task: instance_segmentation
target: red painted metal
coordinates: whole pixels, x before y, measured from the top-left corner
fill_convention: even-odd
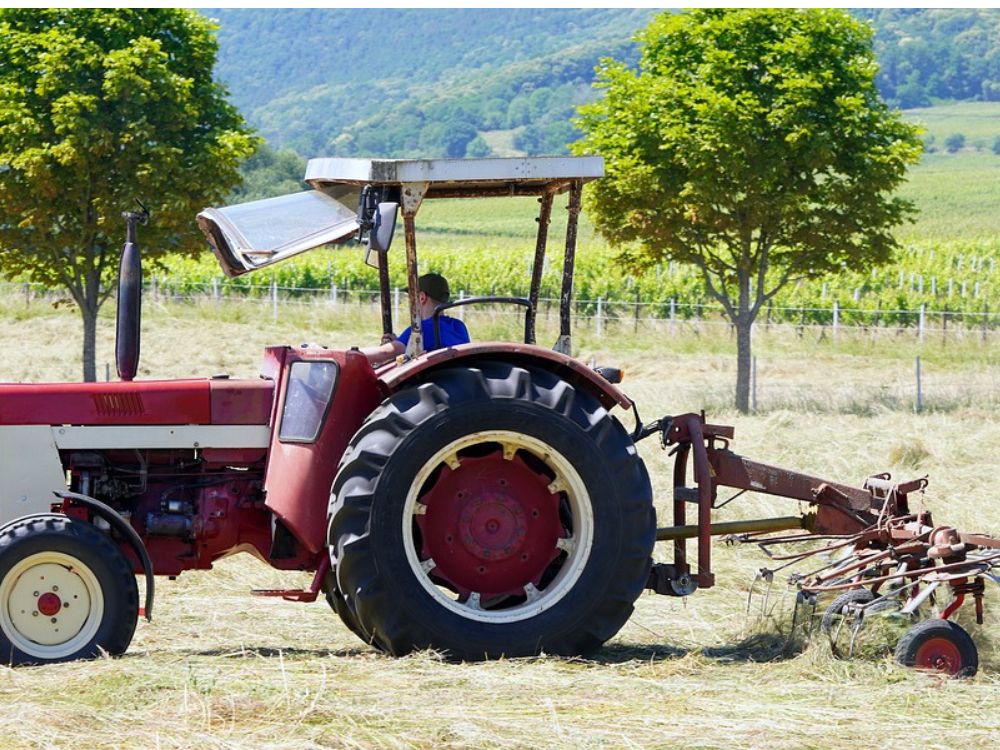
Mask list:
[[[271,518],[264,506],[258,483],[241,479],[203,488],[198,494],[188,533],[164,536],[150,535],[147,530],[149,514],[159,508],[147,499],[146,511],[133,515],[133,524],[143,537],[156,575],[176,575],[186,570],[211,568],[214,561],[239,552],[247,552],[267,563],[271,544]],[[300,561],[296,568],[306,568],[306,564]]]
[[[326,550],[326,519],[330,490],[339,460],[351,438],[367,417],[382,400],[382,394],[367,357],[356,351],[334,351],[318,348],[285,348],[268,350],[280,358],[281,379],[275,404],[275,414],[266,470],[265,488],[267,505],[308,552],[314,555]],[[279,439],[280,412],[283,406],[291,364],[296,361],[328,361],[337,363],[339,371],[330,406],[315,442],[284,442]]]
[[[51,592],[47,592],[40,595],[37,600],[36,605],[38,612],[42,615],[48,617],[56,615],[62,608],[62,602],[60,598],[57,594]]]
[[[175,381],[146,381],[89,383],[2,384],[0,388],[0,424],[8,425],[51,424],[110,425],[209,424],[211,420],[209,380],[179,380]]]
[[[708,588],[714,585],[714,576],[711,570],[711,512],[716,490],[713,479],[702,429],[703,420],[696,415],[687,415],[681,423],[687,428],[693,450],[695,479],[698,485],[698,559],[697,580],[700,588]]]
[[[914,661],[914,666],[918,668],[938,671],[953,675],[959,673],[964,666],[961,654],[956,644],[945,638],[932,638],[923,643],[917,650]]]
[[[266,597],[279,597],[287,601],[306,603],[314,602],[318,597],[322,589],[323,579],[330,571],[330,560],[328,555],[323,554],[319,559],[310,587],[306,590],[298,589],[255,589],[251,591],[251,595]]]
[[[273,406],[274,388],[274,381],[262,380],[243,380],[213,379],[209,381],[210,387],[211,423],[218,425],[265,425],[269,423]]]
[[[449,583],[463,596],[477,592],[485,599],[506,595],[521,595],[528,583],[538,585],[545,570],[558,555],[557,539],[565,534],[559,518],[559,496],[549,491],[549,478],[534,471],[518,456],[506,461],[499,450],[491,455],[475,458],[463,458],[458,469],[443,466],[433,487],[420,498],[427,511],[415,517],[423,542],[421,558],[436,562],[430,574]]]
[[[877,511],[890,500],[880,488],[860,489],[827,481],[820,478],[752,461],[731,451],[728,444],[735,434],[732,426],[707,424],[703,414],[689,413],[670,418],[664,433],[665,444],[675,444],[673,516],[675,527],[685,526],[687,502],[697,504],[698,524],[698,552],[697,575],[698,586],[705,589],[715,584],[711,562],[712,510],[716,507],[719,486],[797,499],[819,507],[808,528],[815,533],[839,535],[859,533],[875,522]],[[685,539],[674,539],[674,567],[681,574],[689,571]],[[685,486],[688,459],[691,457],[695,488]],[[891,497],[893,503],[906,496],[894,491]]]
[[[940,619],[947,620],[961,607],[965,600],[965,594],[958,594],[954,600],[941,612]]]
[[[594,394],[608,410],[616,405],[629,409],[632,405],[631,399],[593,370],[582,363],[570,357],[539,346],[517,343],[469,343],[428,352],[400,366],[380,369],[379,378],[387,394],[397,391],[418,375],[443,366],[471,363],[488,359],[550,370],[577,387],[583,387]]]

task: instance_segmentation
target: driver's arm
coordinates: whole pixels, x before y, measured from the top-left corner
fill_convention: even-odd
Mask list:
[[[390,340],[385,342],[378,346],[368,347],[364,347],[359,350],[369,359],[372,366],[377,366],[385,363],[404,353],[405,349],[404,344],[394,337]]]

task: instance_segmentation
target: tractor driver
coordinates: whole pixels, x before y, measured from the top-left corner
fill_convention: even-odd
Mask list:
[[[428,273],[418,277],[418,306],[422,322],[421,327],[425,349],[428,351],[470,342],[470,338],[467,328],[461,320],[444,315],[439,315],[440,341],[436,341],[432,317],[437,306],[449,302],[450,292],[448,281],[438,273]],[[411,335],[411,328],[407,327],[398,338],[392,337],[376,347],[366,347],[361,350],[369,359],[373,366],[382,364],[404,353]]]

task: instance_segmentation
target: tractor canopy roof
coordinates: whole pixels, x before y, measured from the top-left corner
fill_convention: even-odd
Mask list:
[[[313,248],[363,237],[372,229],[372,214],[376,205],[402,204],[405,213],[415,214],[422,200],[434,198],[457,198],[550,195],[603,176],[603,158],[588,155],[584,157],[550,157],[406,160],[355,158],[318,158],[308,161],[305,179],[314,189],[288,195],[202,211],[196,219],[227,275],[235,276],[260,268]]]

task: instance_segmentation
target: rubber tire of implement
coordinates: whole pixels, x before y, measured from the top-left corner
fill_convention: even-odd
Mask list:
[[[921,649],[936,641],[945,643],[947,650],[958,658],[955,662],[948,664],[943,671],[957,677],[972,677],[978,672],[978,650],[971,636],[959,625],[951,621],[939,619],[927,619],[909,629],[898,642],[895,652],[895,660],[902,666],[931,669],[932,665],[920,663]]]
[[[56,514],[35,516],[5,526],[0,532],[0,582],[22,560],[39,553],[60,553],[75,559],[95,577],[102,593],[104,605],[103,615],[93,637],[72,653],[54,658],[46,658],[24,652],[15,646],[0,626],[0,663],[12,665],[51,663],[93,658],[106,653],[116,657],[126,651],[133,637],[138,617],[139,601],[137,584],[132,568],[120,550],[105,533],[88,523]]]
[[[395,394],[371,415],[346,450],[331,495],[329,542],[338,587],[367,641],[394,656],[430,647],[457,659],[470,660],[545,653],[575,655],[597,648],[623,627],[647,581],[655,535],[655,517],[648,474],[624,428],[588,393],[577,390],[548,371],[515,367],[506,363],[484,362],[476,368],[457,368],[433,374],[433,380]],[[403,506],[415,475],[438,450],[460,438],[489,430],[514,431],[546,442],[569,460],[585,485],[593,518],[593,545],[574,585],[546,611],[509,623],[481,622],[445,608],[421,586],[407,560],[403,539]]]
[[[830,634],[838,623],[838,618],[842,618],[844,608],[851,604],[865,604],[875,599],[874,593],[868,589],[860,588],[846,591],[837,596],[825,610],[821,620],[821,628],[823,633]]]

